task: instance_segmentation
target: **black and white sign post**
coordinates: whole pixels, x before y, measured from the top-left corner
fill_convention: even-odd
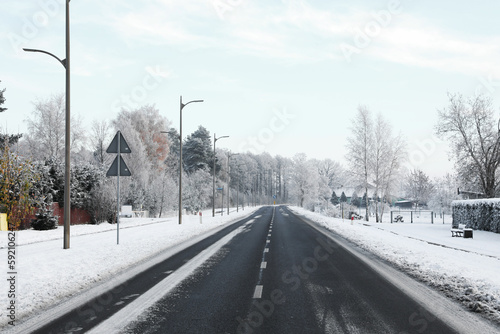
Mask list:
[[[120,176],[131,176],[131,173],[121,156],[121,153],[131,153],[130,148],[126,142],[120,131],[118,131],[111,143],[106,151],[108,153],[117,153],[117,156],[113,162],[106,175],[107,177],[112,176],[117,176],[117,240],[117,244],[119,244],[119,227],[120,205]]]

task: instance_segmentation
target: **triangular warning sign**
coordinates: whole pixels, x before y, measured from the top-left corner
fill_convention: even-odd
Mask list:
[[[118,153],[118,137],[120,138],[120,151],[119,153],[131,153],[131,150],[120,131],[118,131],[111,143],[106,151],[108,153]]]
[[[117,156],[109,169],[106,174],[106,176],[118,176],[118,157],[120,158],[120,176],[131,176],[131,172],[130,171],[126,165],[125,162],[121,156],[118,156]]]

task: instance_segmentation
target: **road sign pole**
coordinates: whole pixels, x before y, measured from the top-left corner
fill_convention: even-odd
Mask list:
[[[128,154],[132,152],[130,148],[123,137],[118,130],[110,145],[106,151],[108,153],[117,153],[117,156],[109,169],[106,174],[107,177],[113,176],[117,176],[117,214],[116,218],[117,228],[117,244],[119,244],[119,229],[120,207],[120,175],[125,176],[131,176],[131,173],[126,164],[125,161],[122,161],[121,154],[122,153]]]

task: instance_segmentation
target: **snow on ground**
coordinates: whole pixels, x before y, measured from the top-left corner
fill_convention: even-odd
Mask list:
[[[443,223],[437,219],[434,224],[426,223],[390,223],[375,223],[373,217],[371,222],[356,220],[351,225],[351,221],[328,217],[293,206],[292,210],[339,234],[352,242],[390,262],[402,270],[414,277],[441,291],[446,295],[459,301],[471,310],[482,314],[500,324],[500,234],[482,231],[474,231],[473,239],[450,236],[451,223]]]
[[[26,318],[72,296],[79,295],[95,285],[108,281],[114,276],[168,248],[182,243],[199,235],[208,235],[218,228],[252,212],[255,208],[247,208],[239,213],[233,212],[229,215],[211,217],[211,211],[203,211],[203,225],[199,221],[199,216],[184,216],[182,225],[177,224],[177,217],[162,219],[136,218],[120,219],[120,245],[116,245],[116,226],[105,223],[98,225],[71,225],[71,248],[63,251],[63,227],[49,231],[21,231],[16,233],[17,288],[17,319]],[[427,283],[475,311],[480,312],[500,323],[500,235],[490,232],[474,231],[474,239],[451,238],[451,222],[421,223],[380,223],[356,221],[351,225],[351,221],[327,217],[293,206],[294,211],[343,236],[347,239],[391,262],[409,274]],[[8,232],[0,232],[0,258],[5,259],[0,266],[1,270],[7,277],[7,254]],[[0,308],[5,309],[9,302],[7,294],[8,288],[6,279],[0,279]],[[7,323],[6,313],[1,311],[0,327]]]
[[[212,217],[211,210],[204,211],[201,225],[199,216],[189,215],[183,216],[183,223],[179,226],[177,217],[157,219],[143,218],[120,218],[120,244],[117,245],[116,225],[105,223],[97,225],[75,225],[70,227],[70,249],[63,250],[63,227],[47,231],[28,230],[16,232],[16,267],[17,275],[16,298],[16,313],[17,321],[49,307],[69,297],[77,295],[100,283],[110,280],[114,276],[135,265],[141,263],[164,250],[201,234],[208,235],[223,225],[230,224],[238,218],[248,215],[258,208],[240,208],[239,212],[233,211],[228,215]],[[8,278],[7,257],[8,232],[0,231],[0,258],[5,259],[0,266],[3,276]],[[9,287],[6,279],[0,279],[0,308],[5,311],[10,302],[8,295]],[[8,319],[4,311],[0,311],[0,328],[7,324]]]

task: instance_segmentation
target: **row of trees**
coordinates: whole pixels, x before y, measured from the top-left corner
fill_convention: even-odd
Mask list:
[[[89,132],[84,131],[79,119],[72,120],[71,207],[86,209],[91,215],[92,222],[114,221],[115,178],[106,178],[105,173],[111,162],[111,155],[104,153],[116,130],[120,129],[133,153],[124,157],[129,168],[132,172],[132,177],[122,179],[121,196],[124,204],[132,205],[136,209],[148,210],[151,215],[159,216],[178,209],[177,203],[179,148],[179,134],[154,106],[147,105],[134,110],[123,110],[110,122],[94,122]],[[308,160],[305,154],[299,154],[293,158],[273,157],[266,153],[261,154],[241,153],[228,160],[229,152],[223,149],[217,150],[214,157],[212,138],[208,130],[201,126],[183,140],[183,202],[187,211],[196,211],[212,206],[212,174],[216,174],[217,188],[231,188],[231,203],[243,202],[257,204],[270,204],[274,195],[279,203],[291,201],[303,206],[309,206],[320,198],[323,200],[331,195],[330,187],[341,177],[342,167],[332,160]],[[43,214],[45,222],[52,221],[47,213],[54,201],[65,206],[63,195],[64,183],[63,163],[64,153],[64,95],[55,95],[48,99],[35,101],[33,113],[27,121],[29,132],[20,136],[4,135],[1,142],[6,156],[17,158],[16,165],[24,165],[28,192],[25,197],[30,200],[28,213]],[[20,194],[19,189],[5,181],[6,167],[0,171],[6,195],[1,198],[2,203],[12,203],[12,207],[18,207],[14,194]],[[215,199],[217,207],[221,206],[222,194],[218,193]]]
[[[202,126],[183,140],[183,202],[187,211],[197,211],[211,206],[213,200],[220,208],[222,197],[218,191],[212,199],[212,174],[216,174],[217,188],[232,189],[230,201],[257,204],[270,204],[274,199],[279,203],[290,203],[313,209],[325,210],[352,195],[349,202],[366,208],[365,218],[369,218],[370,196],[373,201],[376,221],[380,221],[388,204],[400,195],[431,206],[447,206],[449,201],[455,197],[451,191],[457,184],[466,184],[470,189],[479,188],[486,194],[496,194],[498,185],[495,178],[498,165],[499,133],[493,131],[493,115],[490,102],[482,97],[468,100],[454,94],[450,99],[450,106],[439,113],[440,121],[436,132],[451,139],[457,163],[457,175],[431,181],[421,170],[405,171],[403,165],[407,154],[405,141],[401,134],[393,134],[392,126],[381,114],[373,115],[367,107],[360,105],[352,122],[351,135],[346,141],[348,170],[332,159],[316,160],[299,153],[292,158],[263,154],[239,153],[229,160],[230,152],[221,148],[214,153],[211,133]],[[105,151],[116,131],[121,130],[133,152],[125,158],[133,177],[122,179],[121,196],[124,203],[158,216],[177,210],[178,194],[179,133],[154,105],[146,105],[136,109],[123,110],[111,121],[93,122],[90,131],[85,131],[79,118],[72,120],[72,191],[71,196],[72,206],[88,210],[94,223],[115,221],[115,179],[104,177],[112,158]],[[1,201],[14,220],[23,215],[18,210],[38,214],[39,221],[51,225],[53,220],[49,213],[53,201],[63,206],[64,108],[64,96],[60,94],[34,103],[34,110],[27,121],[28,133],[21,135],[1,135],[0,142],[3,154],[1,164]],[[342,185],[357,189],[357,194],[342,194],[339,199],[334,191]],[[4,90],[0,90],[0,107],[5,100],[3,96]]]

